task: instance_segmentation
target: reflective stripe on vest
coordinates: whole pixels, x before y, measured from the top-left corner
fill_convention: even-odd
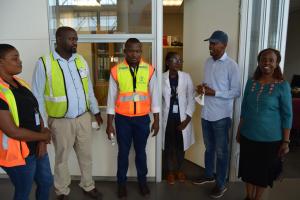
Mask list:
[[[136,76],[136,88],[134,92],[133,85],[133,78],[130,72],[129,65],[125,61],[112,68],[111,72],[113,77],[117,83],[119,88],[119,92],[115,108],[115,112],[126,116],[138,116],[147,115],[150,111],[150,107],[151,103],[150,96],[148,90],[149,81],[151,78],[154,71],[153,67],[147,63],[142,61],[140,62]]]
[[[58,61],[54,59],[52,52],[50,55],[42,57],[43,62],[45,66],[46,80],[45,89],[44,93],[45,105],[48,116],[53,117],[64,117],[67,111],[68,107],[68,102],[64,75]],[[89,109],[88,85],[88,71],[83,58],[77,54],[75,59],[75,63],[84,91],[87,109]]]
[[[29,150],[27,146],[26,142],[21,141],[17,140],[7,137],[7,135],[0,130],[0,166],[9,167],[17,166],[21,165],[25,165],[25,159],[29,154]],[[5,83],[1,78],[0,81],[0,98],[5,101],[8,105],[9,106],[9,110],[11,114],[15,124],[18,128],[19,124],[18,109],[17,110],[16,102],[14,96],[12,92],[9,88],[9,85]],[[20,84],[28,88],[29,88],[29,85],[23,80],[17,77],[14,77]]]

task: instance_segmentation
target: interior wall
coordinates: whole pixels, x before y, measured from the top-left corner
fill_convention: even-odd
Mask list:
[[[300,75],[300,59],[299,54],[300,36],[299,38],[300,32],[300,28],[299,24],[300,18],[300,10],[296,10],[289,14],[288,31],[287,35],[286,52],[285,59],[284,74],[286,79],[287,79],[290,83],[294,74]]]
[[[0,43],[8,43],[14,45],[19,51],[23,64],[23,72],[19,75],[22,77],[30,83],[31,83],[32,76],[35,64],[39,57],[50,52],[49,44],[48,23],[47,8],[48,10],[47,0],[28,0],[24,1],[16,0],[10,0],[8,1],[1,1],[0,12],[0,25],[1,29],[0,34]],[[111,146],[110,142],[107,138],[105,131],[106,117],[105,110],[102,110],[102,115],[104,122],[104,124],[99,131],[92,131],[93,138],[91,146],[93,154],[93,176],[110,177],[114,177],[117,169],[117,146]],[[153,178],[155,175],[155,138],[149,136],[147,148],[148,176]],[[72,152],[69,162],[69,166],[71,175],[80,175],[80,171],[78,166],[76,157],[74,152]],[[136,171],[134,161],[135,154],[131,148],[129,159],[130,165],[128,171],[128,177],[136,177]],[[87,60],[90,64],[91,60],[90,55],[88,56],[88,50],[83,48],[91,48],[91,45],[85,44],[78,48],[79,54],[82,50],[84,56],[87,56]],[[48,146],[48,152],[50,157],[51,167],[53,171],[54,157],[54,150],[52,144]],[[4,173],[0,168],[0,174]]]
[[[163,34],[166,35],[177,36],[179,41],[182,41],[183,39],[183,13],[168,13],[164,13],[163,18]],[[163,11],[165,12],[165,10]]]
[[[225,1],[213,0],[203,0],[199,1],[193,0],[184,0],[184,19],[183,24],[184,28],[183,37],[183,61],[184,59],[183,67],[184,71],[190,73],[195,86],[202,83],[203,77],[204,62],[209,57],[208,42],[204,42],[203,40],[208,38],[214,30],[222,30],[228,34],[229,40],[227,50],[228,55],[237,61],[238,49],[239,19],[239,6],[240,0],[229,0]],[[205,148],[203,143],[203,139],[201,127],[201,120],[200,115],[201,109],[198,103],[193,118],[193,126],[194,124],[196,142],[186,153],[186,158],[191,161],[201,166],[204,166],[204,154]]]

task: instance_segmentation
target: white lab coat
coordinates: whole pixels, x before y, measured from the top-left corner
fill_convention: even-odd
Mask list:
[[[180,116],[180,120],[183,121],[186,119],[186,115],[192,116],[195,109],[194,88],[192,80],[189,74],[184,72],[178,71],[178,85],[177,89],[179,105]],[[162,123],[163,145],[164,150],[165,136],[165,132],[167,124],[170,105],[171,89],[169,79],[169,70],[163,74],[162,87]],[[183,135],[184,151],[186,150],[195,142],[193,126],[191,121],[182,132]]]

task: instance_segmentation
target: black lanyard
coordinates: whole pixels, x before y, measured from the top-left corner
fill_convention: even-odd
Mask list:
[[[135,93],[136,87],[136,77],[138,72],[139,66],[138,64],[138,66],[134,68],[134,70],[131,69],[133,68],[129,66],[129,69],[132,76],[133,82],[133,89]]]

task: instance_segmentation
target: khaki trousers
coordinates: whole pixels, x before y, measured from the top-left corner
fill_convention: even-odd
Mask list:
[[[71,178],[69,173],[68,164],[69,156],[72,149],[73,148],[76,154],[78,161],[81,173],[81,180],[79,186],[85,190],[85,191],[89,191],[95,188],[95,184],[92,178],[92,166],[91,143],[91,116],[88,112],[74,119],[64,118],[56,119],[58,118],[49,118],[49,127],[52,132],[52,141],[54,145],[55,153],[54,183],[56,195],[60,195],[62,194],[67,195],[71,192],[69,186],[71,182]]]

